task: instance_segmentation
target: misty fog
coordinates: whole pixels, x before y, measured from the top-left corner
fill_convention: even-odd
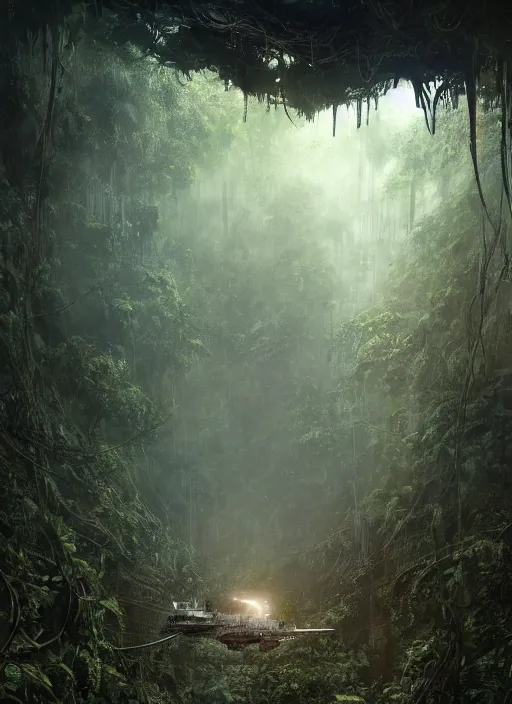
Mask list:
[[[27,49],[17,60],[20,93],[31,97],[3,156],[1,345],[2,439],[0,458],[6,472],[0,510],[0,536],[5,545],[0,641],[8,656],[0,684],[0,700],[37,702],[262,704],[440,702],[435,677],[455,678],[470,702],[505,702],[510,688],[496,673],[510,671],[510,530],[510,345],[512,341],[509,267],[510,213],[500,112],[479,101],[474,119],[479,159],[469,149],[471,130],[467,100],[438,106],[434,136],[409,84],[403,82],[384,96],[337,109],[334,137],[332,108],[309,120],[290,108],[246,96],[210,72],[194,73],[191,80],[137,53],[85,38],[49,77]],[[159,642],[170,615],[197,599],[208,613],[243,610],[244,619],[272,620],[288,639],[265,648],[226,649],[221,638],[182,638]],[[285,625],[334,630],[297,638]],[[29,161],[42,149],[38,170]],[[492,698],[482,682],[493,681]]]

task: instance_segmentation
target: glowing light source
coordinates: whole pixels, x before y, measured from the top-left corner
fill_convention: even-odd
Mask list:
[[[249,599],[240,599],[236,597],[233,597],[233,600],[247,605],[251,607],[256,611],[257,615],[261,618],[266,617],[270,615],[264,613],[268,606],[268,602],[266,602],[262,605],[257,601]]]

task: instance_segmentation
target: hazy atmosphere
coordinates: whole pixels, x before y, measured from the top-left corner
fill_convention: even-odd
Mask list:
[[[177,70],[97,23],[84,29],[77,9],[69,29],[10,45],[0,84],[2,98],[0,144],[0,703],[194,704],[506,704],[512,698],[511,563],[512,301],[511,297],[508,93],[495,102],[485,72],[475,93],[421,96],[414,81],[394,80],[383,90],[301,110],[279,97],[234,85],[220,64]],[[281,51],[278,64],[296,65]]]

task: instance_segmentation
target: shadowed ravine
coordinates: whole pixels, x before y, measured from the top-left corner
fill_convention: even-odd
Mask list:
[[[510,130],[509,9],[492,3],[376,2],[201,3],[16,1],[0,10],[0,702],[77,704],[507,704],[512,694],[511,508],[512,308],[510,273]]]

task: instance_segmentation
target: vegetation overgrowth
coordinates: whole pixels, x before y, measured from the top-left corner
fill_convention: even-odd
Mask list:
[[[340,701],[370,704],[454,702],[504,703],[511,694],[510,587],[510,381],[509,224],[500,147],[503,113],[479,110],[472,126],[465,111],[442,110],[435,141],[417,117],[401,128],[385,110],[369,130],[357,132],[348,122],[333,143],[321,118],[318,127],[251,104],[252,122],[244,124],[244,98],[208,73],[187,84],[133,48],[114,51],[98,36],[80,41],[74,50],[46,56],[44,40],[19,50],[3,89],[9,116],[1,135],[0,459],[3,479],[0,506],[0,696],[3,701],[109,704],[184,702],[275,704]],[[272,654],[233,654],[216,644],[182,642],[157,649],[119,650],[155,637],[165,619],[171,595],[208,594],[253,585],[271,590],[283,618],[336,626],[336,638],[284,644]],[[470,151],[460,145],[474,133],[478,138],[483,203],[475,182]]]

